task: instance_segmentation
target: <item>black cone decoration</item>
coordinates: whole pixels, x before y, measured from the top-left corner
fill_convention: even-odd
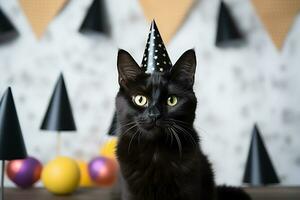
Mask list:
[[[5,92],[0,102],[0,160],[2,160],[1,179],[1,193],[0,200],[4,200],[4,178],[5,160],[23,159],[27,157],[27,153],[25,145],[23,138],[22,133],[17,114],[12,93],[10,86]]]
[[[117,129],[116,131],[117,127],[117,114],[115,110],[113,118],[111,123],[107,134],[111,136],[116,136],[117,134]]]
[[[6,16],[0,8],[0,44],[3,43],[7,42],[17,37],[18,33],[14,26],[13,25]]]
[[[250,148],[247,160],[246,167],[244,175],[243,182],[255,186],[257,186],[269,184],[275,184],[280,182],[273,166],[270,158],[266,149],[258,128],[257,125],[255,125],[252,133],[252,137],[251,141]]]
[[[61,131],[72,131],[76,130],[76,126],[74,120],[71,106],[69,100],[64,80],[63,75],[61,74],[57,82],[53,93],[47,110],[43,121],[41,127],[42,130]]]
[[[216,46],[220,47],[224,47],[238,45],[242,43],[243,38],[237,26],[230,13],[228,8],[225,3],[221,0],[219,11],[217,26],[216,42]]]
[[[27,153],[26,150],[18,117],[12,93],[9,87],[5,92],[1,100],[0,107],[0,160],[9,160],[22,159],[27,157]]]
[[[88,10],[87,14],[84,19],[82,24],[80,27],[79,31],[82,33],[88,33],[99,32],[108,35],[110,34],[110,28],[105,2],[104,0],[93,0],[92,4]]]
[[[154,72],[158,72],[163,73],[168,71],[172,69],[172,64],[162,39],[156,24],[154,20],[153,20],[151,24],[150,30],[147,41],[146,47],[144,53],[142,62],[141,66],[144,70],[145,72],[150,74]]]
[[[23,138],[22,133],[17,114],[12,93],[9,87],[5,92],[1,100],[0,107],[0,160],[6,160],[23,159],[27,157],[26,147]]]

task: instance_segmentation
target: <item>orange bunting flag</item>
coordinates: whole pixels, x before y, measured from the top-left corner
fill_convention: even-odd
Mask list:
[[[140,3],[144,11],[144,13],[149,22],[151,22],[154,18],[159,28],[160,32],[165,43],[169,43],[171,39],[184,21],[184,20],[192,7],[195,1],[196,0],[140,0]]]
[[[300,10],[300,0],[252,0],[252,2],[256,11],[269,34],[275,45],[279,50],[283,47],[285,39],[294,21],[295,17]]]
[[[34,33],[38,39],[40,39],[46,30],[48,25],[64,6],[68,1],[69,0],[20,0],[20,4],[31,26]]]

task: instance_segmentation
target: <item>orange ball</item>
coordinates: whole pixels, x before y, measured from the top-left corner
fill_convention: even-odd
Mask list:
[[[94,186],[94,184],[91,178],[90,177],[88,170],[88,165],[85,161],[79,160],[77,160],[77,163],[79,167],[80,171],[80,181],[79,186],[82,187],[90,187]]]

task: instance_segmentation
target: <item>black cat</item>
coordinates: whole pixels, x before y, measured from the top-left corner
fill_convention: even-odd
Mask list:
[[[117,199],[128,200],[246,200],[251,199],[248,195],[240,189],[236,188],[222,187],[215,186],[213,171],[207,157],[203,154],[199,145],[199,137],[193,126],[197,101],[193,89],[194,77],[196,65],[196,59],[194,50],[188,50],[181,56],[171,70],[162,72],[156,71],[150,74],[146,73],[134,60],[129,53],[123,50],[119,50],[118,55],[118,68],[120,89],[116,98],[117,126],[118,132],[120,133],[117,148],[117,157],[120,164],[121,178],[121,182],[120,189],[122,193]]]

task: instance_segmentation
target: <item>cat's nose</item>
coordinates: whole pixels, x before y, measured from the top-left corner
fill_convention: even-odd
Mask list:
[[[149,115],[148,113],[149,117],[153,120],[156,120],[160,118],[161,117],[161,113],[160,112],[156,107],[152,107],[149,111]]]
[[[152,113],[150,114],[149,112],[149,117],[154,120],[155,120],[159,119],[161,115],[159,114],[161,113]]]

